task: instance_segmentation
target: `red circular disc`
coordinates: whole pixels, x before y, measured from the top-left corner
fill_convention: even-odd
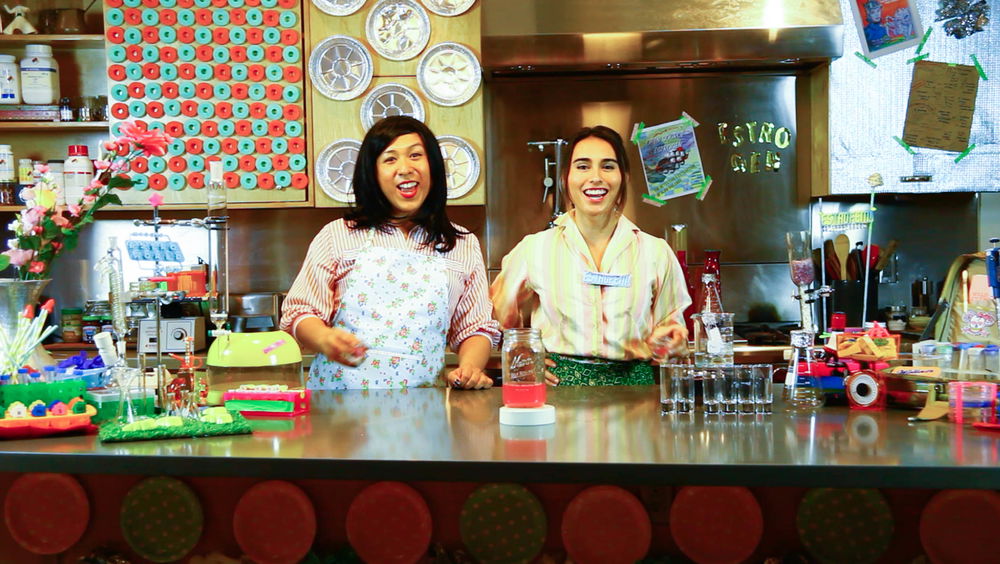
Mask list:
[[[212,10],[205,8],[195,10],[195,19],[198,24],[202,26],[209,26],[213,24]]]
[[[252,123],[248,120],[238,120],[235,124],[235,132],[240,136],[245,137],[249,137],[252,132]]]
[[[599,564],[632,563],[643,558],[648,550],[651,539],[651,524],[642,503],[632,494],[617,486],[593,486],[579,493],[569,504],[563,514],[562,537],[565,549],[575,562],[581,564]]]
[[[227,187],[231,189],[240,186],[240,178],[238,173],[232,172],[226,172],[223,176],[224,181]]]
[[[117,119],[125,119],[129,117],[129,112],[128,105],[123,103],[114,103],[111,108],[111,115]]]
[[[249,104],[250,116],[255,119],[264,119],[266,116],[267,105],[261,102],[254,102]]]
[[[30,473],[19,476],[9,488],[4,505],[4,516],[6,525],[16,543],[33,554],[52,555],[67,551],[79,540],[87,528],[90,518],[90,507],[87,494],[76,479],[66,474],[44,473]]]
[[[179,77],[186,80],[190,80],[194,78],[195,74],[195,68],[194,64],[188,62],[178,65],[178,73]]]
[[[142,4],[147,7],[149,8],[153,8],[158,6],[159,4],[159,0],[142,0]]]
[[[145,85],[140,82],[132,82],[128,84],[128,93],[131,98],[145,98]]]
[[[298,44],[299,40],[299,35],[298,31],[290,29],[286,29],[281,31],[281,40],[282,44],[289,45],[294,45]]]
[[[174,172],[180,172],[184,171],[187,167],[186,161],[183,157],[177,156],[173,156],[168,161],[168,169]]]
[[[232,77],[231,72],[231,68],[229,64],[219,64],[215,66],[215,71],[214,75],[216,80],[225,81],[229,81]]]
[[[159,21],[161,25],[169,26],[173,26],[177,23],[177,18],[175,10],[171,9],[161,9],[159,12]],[[160,0],[155,0],[158,5]]]
[[[159,118],[163,117],[164,113],[163,103],[156,101],[152,101],[146,103],[146,110],[148,115],[153,118]]]
[[[141,62],[143,58],[142,48],[138,45],[127,45],[126,48],[126,59],[131,62]]]
[[[213,30],[213,39],[216,44],[223,45],[229,43],[230,39],[229,33],[229,29],[224,27],[218,27]]]
[[[237,26],[241,26],[246,24],[246,14],[244,10],[240,9],[235,9],[230,11],[230,23]]]
[[[247,84],[243,83],[237,83],[232,85],[231,89],[231,93],[233,98],[240,99],[246,99],[248,95],[248,88]]]
[[[266,87],[266,97],[271,100],[282,100],[283,96],[284,86],[281,84],[271,84]]]
[[[294,121],[300,119],[302,115],[302,110],[301,106],[294,104],[290,104],[283,107],[283,116],[286,120],[290,121]]]
[[[160,174],[153,174],[148,177],[148,184],[151,189],[156,190],[161,190],[165,189],[167,185],[167,181],[164,175]]]
[[[756,548],[763,534],[763,516],[757,500],[748,489],[741,487],[684,487],[676,494],[670,513],[671,530],[675,541],[684,554],[695,561],[711,563],[740,562],[749,558]]]
[[[205,184],[204,179],[204,174],[200,172],[193,172],[187,175],[187,179],[188,185],[193,188],[198,189],[203,188]]]
[[[289,156],[281,154],[272,156],[272,164],[275,170],[287,170],[289,167]]]
[[[256,170],[256,158],[251,155],[244,155],[239,158],[239,168],[244,171],[250,172]]]
[[[193,6],[194,0],[177,0],[177,3],[178,7],[183,8],[190,8]]]
[[[123,81],[126,77],[125,69],[123,65],[117,64],[113,64],[108,67],[108,77],[117,82]]]
[[[208,120],[202,123],[201,133],[206,136],[211,137],[216,137],[218,134],[218,126],[216,122]]]
[[[144,42],[154,44],[159,41],[159,28],[151,26],[147,26],[142,29],[142,37]]]
[[[106,4],[107,7],[114,8],[120,8],[123,4],[123,0],[106,0],[105,4]]]
[[[346,520],[346,530],[349,543],[363,561],[378,563],[417,563],[428,549],[432,531],[432,518],[428,507],[422,496],[411,487],[399,482],[378,482],[362,490],[353,500],[348,510]]]
[[[261,189],[268,190],[275,188],[275,183],[274,176],[269,173],[261,173],[257,175],[257,184]]]
[[[280,13],[276,10],[265,10],[263,13],[263,22],[265,26],[270,27],[278,27],[280,24]]]
[[[297,6],[299,0],[279,0],[278,5],[283,8],[289,9],[293,8]]]
[[[1000,522],[1000,493],[987,490],[945,490],[936,494],[926,505],[921,515],[919,529],[922,545],[928,557],[936,564],[959,562],[992,562],[1000,548],[1000,539],[989,524]]]
[[[238,544],[250,559],[261,564],[281,564],[300,561],[309,551],[316,534],[316,518],[313,504],[302,490],[291,483],[275,480],[256,484],[243,495],[235,508],[233,520],[233,532]],[[279,516],[283,527],[275,528],[275,516]]]
[[[181,111],[182,115],[189,117],[194,117],[197,115],[198,107],[198,103],[192,100],[185,100],[181,102]]]
[[[290,153],[303,153],[305,150],[305,142],[304,138],[300,137],[297,137],[288,139],[288,149]]]
[[[258,153],[267,154],[271,153],[272,149],[272,140],[267,137],[260,137],[255,142],[255,148]]]
[[[299,67],[293,66],[286,66],[283,71],[283,77],[286,82],[297,82],[301,81],[302,77],[302,71]]]
[[[184,133],[183,123],[175,120],[166,123],[164,129],[167,134],[172,137],[181,137]]]
[[[245,0],[245,5],[249,7],[256,7],[260,5],[260,0]]]
[[[123,11],[124,22],[134,27],[142,23],[141,15],[141,11],[136,8],[125,8]]]
[[[221,141],[221,147],[223,152],[227,154],[235,154],[238,150],[238,140],[231,138],[226,138]]]
[[[218,7],[224,7],[228,6],[228,0],[212,0],[212,2],[213,6]]]
[[[195,56],[197,60],[204,62],[212,62],[214,57],[213,46],[209,45],[199,45],[195,51]]]
[[[162,87],[162,92],[164,97],[172,99],[177,98],[178,94],[179,96],[178,85],[174,82],[170,81],[164,83]]]
[[[269,122],[268,131],[269,135],[275,137],[279,137],[284,135],[285,129],[285,125],[283,121],[275,120]]]
[[[262,30],[259,28],[249,28],[246,34],[247,38],[247,42],[253,45],[260,44],[263,40]]]
[[[142,66],[142,71],[144,78],[151,80],[155,80],[159,78],[160,74],[160,66],[156,63],[147,63]]]
[[[185,143],[185,147],[188,153],[196,154],[200,154],[203,150],[203,141],[199,138],[188,138]]]
[[[212,83],[199,83],[196,87],[196,96],[204,100],[208,100],[214,96],[214,89]]]
[[[235,62],[245,62],[247,59],[247,52],[245,47],[241,46],[234,46],[230,48],[230,58]]]
[[[248,66],[248,77],[251,81],[256,82],[260,82],[264,80],[266,76],[265,69],[264,65],[258,64],[252,64]]]
[[[217,117],[225,119],[232,117],[233,113],[232,108],[232,104],[228,102],[219,102],[215,105],[216,115]]]
[[[164,46],[160,48],[160,59],[167,63],[173,63],[177,61],[178,58],[177,49],[171,46]]]
[[[148,160],[144,157],[137,157],[132,160],[130,164],[131,169],[133,172],[144,173],[148,170]]]
[[[284,48],[280,45],[272,45],[265,48],[265,55],[268,60],[275,63],[281,63],[284,59]]]
[[[176,33],[178,41],[182,43],[188,44],[193,43],[194,39],[194,31],[192,27],[184,26],[177,29]]]
[[[121,44],[124,40],[124,31],[122,27],[116,26],[112,26],[107,29],[106,34],[107,39],[112,43],[117,44]]]
[[[305,173],[301,172],[297,172],[292,174],[292,187],[296,189],[305,189],[308,185],[308,177]]]

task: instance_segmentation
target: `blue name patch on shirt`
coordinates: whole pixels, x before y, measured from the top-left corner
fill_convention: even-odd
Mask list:
[[[584,283],[592,285],[616,287],[631,287],[631,274],[615,274],[585,271],[583,278]]]

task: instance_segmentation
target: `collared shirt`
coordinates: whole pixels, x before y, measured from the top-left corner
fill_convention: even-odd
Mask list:
[[[499,341],[500,333],[497,322],[492,319],[485,268],[481,250],[477,237],[471,233],[458,238],[454,249],[446,253],[439,253],[430,246],[423,246],[424,229],[415,226],[408,235],[394,225],[389,232],[374,231],[371,245],[397,249],[444,258],[447,268],[451,325],[447,338],[449,346],[456,351],[461,342],[473,335],[487,336],[495,348]],[[326,225],[312,241],[301,269],[283,303],[280,328],[293,334],[299,322],[306,317],[316,317],[330,325],[344,292],[347,277],[353,269],[356,254],[368,241],[370,231],[363,229],[350,229],[342,218]]]
[[[570,212],[557,219],[555,227],[527,236],[503,259],[501,272],[489,289],[495,316],[504,328],[525,326],[522,311],[530,314],[530,326],[540,330],[547,352],[621,360],[648,359],[653,355],[645,341],[655,327],[671,322],[683,324],[682,312],[691,302],[678,260],[666,241],[643,232],[627,218],[621,216],[601,260],[601,268],[597,269],[589,249]],[[584,281],[601,279],[600,273],[613,275],[603,277],[614,285],[599,285]]]

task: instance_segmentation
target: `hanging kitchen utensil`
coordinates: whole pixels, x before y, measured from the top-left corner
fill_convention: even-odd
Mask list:
[[[848,262],[851,250],[851,245],[849,237],[845,234],[842,233],[837,235],[834,241],[834,248],[840,269],[839,270],[841,280],[848,280]]]

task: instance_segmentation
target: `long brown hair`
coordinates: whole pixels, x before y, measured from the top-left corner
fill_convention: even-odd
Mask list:
[[[568,178],[572,162],[572,156],[576,146],[585,139],[593,137],[606,141],[613,149],[622,177],[620,189],[616,206],[618,210],[622,210],[627,200],[628,188],[628,181],[630,169],[629,162],[622,137],[614,130],[601,124],[591,127],[585,127],[578,132],[569,144],[569,158],[562,172],[563,186],[563,196],[566,202],[570,202],[568,191]]]

